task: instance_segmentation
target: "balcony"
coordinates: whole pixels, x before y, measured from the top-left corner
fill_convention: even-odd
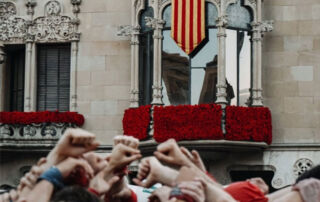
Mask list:
[[[52,148],[62,135],[66,129],[71,127],[74,128],[82,125],[84,121],[83,116],[74,112],[0,112],[0,151],[23,150],[48,150]]]
[[[165,141],[168,139],[173,138],[179,141],[179,145],[192,149],[196,149],[201,152],[214,159],[224,157],[221,154],[228,152],[249,152],[262,151],[268,147],[272,140],[271,114],[269,109],[264,107],[246,107],[228,106],[223,109],[220,105],[210,104],[202,104],[193,106],[189,105],[160,107],[142,106],[138,108],[132,108],[125,111],[123,123],[124,134],[131,135],[141,140],[140,147],[143,153],[147,155],[151,154],[155,149],[159,142]]]

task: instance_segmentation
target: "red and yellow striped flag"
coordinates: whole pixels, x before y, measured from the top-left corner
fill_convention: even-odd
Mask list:
[[[172,21],[171,36],[182,50],[188,54],[190,54],[201,42],[205,37],[205,0],[172,0]]]

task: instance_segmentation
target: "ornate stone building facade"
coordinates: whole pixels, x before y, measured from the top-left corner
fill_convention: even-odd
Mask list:
[[[100,152],[109,152],[113,137],[122,133],[122,119],[124,110],[129,107],[137,107],[143,104],[159,105],[182,101],[191,104],[198,104],[207,94],[206,89],[217,91],[215,102],[225,107],[228,103],[228,84],[233,87],[236,101],[232,104],[269,107],[272,113],[273,133],[273,143],[269,146],[262,143],[218,141],[199,141],[183,142],[187,147],[200,149],[210,171],[223,183],[255,175],[263,176],[273,188],[280,188],[292,183],[301,172],[319,163],[320,143],[320,34],[320,4],[319,0],[207,0],[207,31],[210,56],[202,57],[200,51],[192,58],[200,57],[194,61],[173,48],[167,33],[170,31],[170,0],[133,0],[129,1],[99,0],[25,0],[0,0],[0,111],[15,109],[28,112],[52,108],[49,99],[52,94],[46,93],[41,97],[43,87],[49,93],[53,86],[63,90],[57,105],[68,111],[76,111],[84,115],[86,120],[83,128],[95,132],[102,143]],[[22,133],[35,135],[19,135],[19,128],[14,128],[15,137],[4,136],[9,129],[0,125],[0,140],[1,159],[0,185],[15,185],[20,177],[40,156],[45,154],[58,138],[65,126],[56,126],[52,128],[36,125],[30,128],[24,128]],[[187,80],[193,81],[193,75],[198,75],[197,67],[183,70],[184,77],[173,68],[177,64],[186,66],[190,63],[199,64],[203,59],[206,70],[201,81],[200,89],[189,84]],[[21,90],[18,84],[15,89],[12,81],[19,78],[20,73],[12,73],[10,69],[21,66],[13,61],[23,60],[23,94],[18,94]],[[49,77],[56,74],[49,71],[51,63],[46,61],[58,61],[58,84],[52,84]],[[151,140],[141,144],[141,148],[147,153],[154,148],[155,143]],[[186,83],[187,93],[182,91],[173,96],[172,91],[178,91],[174,83]],[[238,68],[239,74],[235,76],[228,70],[237,64],[231,61],[239,61]],[[14,101],[17,105],[11,106],[12,97],[20,97],[24,101]],[[230,50],[232,46],[240,48],[237,56]],[[249,56],[241,55],[241,49],[250,52]],[[199,92],[199,97],[193,98],[193,89]],[[42,84],[42,68],[47,76]],[[66,89],[62,84],[66,76],[68,81]],[[249,72],[241,73],[245,67],[249,67]],[[41,131],[45,131],[49,138],[44,138]],[[65,100],[62,95],[66,92],[70,93]],[[215,84],[212,90],[209,85],[210,81]],[[215,75],[215,81],[210,80],[210,75]],[[17,57],[18,50],[22,54],[21,59]],[[64,64],[68,66],[70,71],[65,71]],[[13,88],[17,93],[7,92]],[[247,84],[242,84],[243,79]]]

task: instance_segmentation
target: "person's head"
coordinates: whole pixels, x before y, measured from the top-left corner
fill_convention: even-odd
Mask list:
[[[311,177],[313,178],[320,179],[320,165],[318,165],[309,170],[305,172],[297,178],[296,183],[297,183],[305,179],[311,178]]]
[[[108,166],[108,161],[97,154],[93,152],[89,152],[83,155],[83,156],[86,161],[87,159],[87,161],[93,169],[95,174],[97,173],[107,166]]]
[[[255,178],[248,179],[248,181],[252,184],[256,185],[264,194],[268,194],[269,192],[269,187],[262,178],[258,177]]]
[[[96,196],[92,194],[84,188],[79,186],[69,186],[67,187],[66,187],[54,194],[51,200],[51,202],[101,202],[101,200]]]

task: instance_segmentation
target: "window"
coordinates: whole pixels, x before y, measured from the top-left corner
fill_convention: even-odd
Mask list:
[[[138,34],[132,31],[132,64],[133,80],[131,84],[131,93],[130,108],[151,103],[151,97],[154,105],[173,105],[210,103],[219,102],[219,104],[259,106],[263,106],[262,85],[261,73],[262,69],[261,54],[263,33],[272,31],[273,26],[271,21],[263,21],[261,17],[262,5],[261,1],[250,1],[240,0],[235,2],[227,1],[205,0],[206,18],[206,37],[190,55],[185,54],[171,37],[172,0],[153,0],[155,1],[134,1],[132,16],[132,28],[141,25],[141,31],[139,35],[140,44],[136,43]],[[150,17],[149,21],[153,29],[145,27],[145,17]],[[139,100],[137,96],[137,89],[139,93]],[[224,61],[218,61],[219,57]],[[135,62],[139,59],[139,65]],[[145,5],[140,4],[145,2]]]
[[[226,43],[226,70],[227,92],[227,100],[229,104],[245,106],[250,95],[249,89],[251,88],[251,28],[250,24],[252,21],[252,16],[247,8],[242,6],[243,2],[237,0],[237,4],[231,4],[227,9],[228,21],[228,25]]]
[[[25,46],[21,45],[14,45],[10,46],[7,46],[6,49],[7,58],[6,63],[6,71],[5,86],[7,86],[5,95],[9,95],[5,100],[5,110],[8,111],[24,111],[24,91],[25,63]]]
[[[153,17],[153,9],[150,7],[148,7],[148,1],[145,1],[146,5],[145,4],[146,9],[141,13],[140,18],[140,24],[141,28],[139,38],[139,78],[140,76],[139,83],[139,105],[146,105],[151,103],[152,99],[153,72],[153,29],[147,26],[146,25],[145,17]]]
[[[163,101],[165,105],[193,104],[212,103],[216,101],[217,86],[218,43],[216,21],[218,17],[218,12],[216,7],[211,3],[206,3],[206,38],[189,56],[182,51],[170,36],[171,30],[171,5],[167,6],[163,13],[163,18],[166,22],[163,32],[162,59],[162,73]],[[242,4],[239,0],[237,4],[232,4],[227,8],[228,20],[228,24],[226,44],[226,68],[227,100],[228,104],[237,105],[245,105],[250,95],[249,90],[251,86],[251,43],[250,41],[251,31],[250,22],[253,20],[250,13]]]
[[[217,68],[218,43],[216,35],[217,35],[216,22],[218,14],[216,7],[210,3],[206,3],[206,34],[207,38],[193,51],[191,55],[188,55],[181,50],[171,37],[171,4],[163,11],[163,18],[166,22],[165,27],[163,30],[162,61],[162,73],[163,99],[165,105],[193,104],[212,103],[216,100]]]
[[[60,111],[69,111],[70,89],[70,44],[48,44],[44,45],[38,45],[37,50],[37,110],[42,111],[46,110],[53,111],[57,110]]]

